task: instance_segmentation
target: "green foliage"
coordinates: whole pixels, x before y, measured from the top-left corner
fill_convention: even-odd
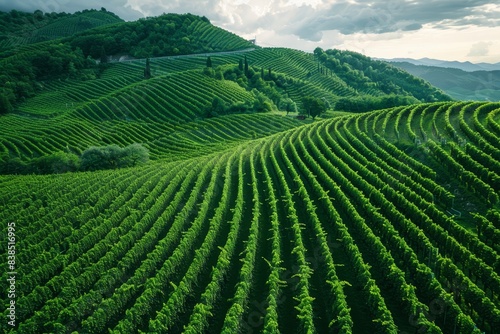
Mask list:
[[[144,71],[144,78],[146,79],[150,79],[151,77],[151,75],[150,60],[148,57],[146,60],[146,63]]]
[[[218,96],[215,96],[212,101],[212,103],[205,106],[203,114],[205,118],[210,118],[228,114],[244,113],[253,109],[252,105],[248,102],[241,101],[237,101],[232,103],[227,103]]]
[[[248,61],[246,56],[245,54],[244,61],[244,70],[245,76],[247,76],[248,78],[249,74],[249,66]]]
[[[304,109],[304,113],[313,118],[313,119],[317,116],[323,113],[327,110],[327,106],[324,101],[323,99],[313,97],[309,96],[305,96],[307,97],[304,97],[302,102]]]
[[[57,152],[47,156],[43,156],[32,160],[31,163],[36,174],[59,174],[69,172],[74,172],[78,170],[80,162],[78,157],[76,154],[63,152]]]
[[[364,112],[374,110],[389,108],[397,106],[415,104],[419,102],[417,99],[411,96],[405,96],[390,94],[391,95],[377,96],[377,97],[365,95],[366,96],[352,97],[343,97],[337,100],[335,104],[335,109],[338,110],[352,112]]]
[[[452,99],[440,90],[430,85],[429,83],[385,62],[373,60],[361,54],[355,52],[338,50],[334,49],[325,51],[318,47],[314,50],[314,54],[321,72],[321,68],[320,64],[330,70],[330,73],[323,71],[323,74],[328,75],[334,74],[339,77],[360,92],[370,95],[377,91],[389,95],[393,94],[413,97],[421,102],[446,101]]]
[[[275,105],[268,96],[263,93],[256,90],[253,91],[255,98],[253,106],[253,110],[257,112],[268,112],[276,110],[276,106]]]
[[[13,111],[11,100],[14,100],[12,91],[10,91],[10,97],[9,99],[8,93],[5,89],[0,92],[0,115],[3,114],[9,113],[9,112]]]
[[[212,26],[208,20],[191,14],[164,14],[157,17],[153,17],[132,22],[104,27],[85,32],[66,40],[74,47],[80,47],[86,56],[89,55],[94,58],[100,56],[96,53],[95,44],[104,46],[108,54],[114,54],[127,53],[138,58],[145,58],[149,55],[162,56],[231,50],[249,47],[250,43],[234,35]],[[202,34],[213,39],[201,38]],[[223,47],[220,39],[226,39]]]
[[[122,148],[115,144],[102,147],[91,147],[84,151],[81,156],[81,169],[85,171],[89,171],[107,169],[112,169],[135,166],[147,162],[149,158],[148,150],[140,144],[135,143]]]
[[[38,82],[43,80],[61,78],[66,79],[70,78],[83,80],[97,75],[99,69],[93,60],[85,58],[81,50],[77,48],[73,50],[68,44],[47,44],[44,48],[24,53],[22,57],[10,57],[2,61],[3,70],[0,76],[0,83],[3,87],[1,95],[7,98],[2,98],[2,109],[7,111],[12,110],[7,102],[12,106],[17,102],[23,101],[27,98],[34,96],[38,90]]]
[[[124,21],[111,12],[105,12],[92,9],[88,10],[78,11],[72,14],[62,12],[58,13],[54,12],[48,12],[44,13],[40,10],[36,10],[32,13],[21,12],[14,10],[10,12],[0,12],[0,59],[3,55],[11,55],[15,53],[12,47],[38,43],[72,35],[79,32],[100,26]]]
[[[287,97],[280,100],[279,109],[285,111],[286,111],[287,115],[291,112],[297,112],[297,106],[295,102],[290,98]]]
[[[76,172],[79,168],[79,159],[76,154],[59,151],[52,154],[31,159],[27,161],[24,161],[17,157],[13,158],[10,157],[6,154],[0,155],[0,174],[59,174],[69,172]]]

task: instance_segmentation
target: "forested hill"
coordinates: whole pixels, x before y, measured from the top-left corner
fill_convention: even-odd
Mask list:
[[[72,14],[66,13],[44,13],[39,10],[29,13],[13,10],[9,12],[0,12],[0,52],[10,51],[15,53],[15,47],[56,39],[73,35],[80,32],[100,26],[124,21],[113,13],[109,12],[103,8],[100,10],[87,10],[76,12]]]
[[[320,48],[316,48],[314,53],[319,62],[324,68],[319,67],[320,71],[327,73],[332,72],[336,74],[344,81],[354,88],[363,95],[381,96],[382,95],[391,94],[414,97],[421,102],[429,102],[447,100],[451,98],[443,92],[424,80],[385,62],[376,60],[355,52],[338,50],[334,49],[325,51]],[[362,98],[355,101],[361,111],[372,110],[369,100]],[[345,101],[350,104],[352,109],[352,101]],[[344,108],[348,108],[347,104]]]
[[[16,47],[0,53],[0,114],[13,111],[18,103],[37,95],[46,82],[57,80],[64,80],[71,84],[75,81],[99,79],[110,56],[118,54],[124,54],[139,58],[245,49],[254,45],[244,39],[211,24],[208,19],[189,14],[182,15],[172,14],[165,14],[158,17],[143,19],[133,22],[124,22],[108,12],[87,11],[77,15],[53,14],[60,17],[45,19],[48,23],[45,30],[60,34],[56,28],[74,32],[78,30],[78,26],[89,17],[109,16],[116,19],[114,24],[106,24],[93,29],[87,29],[66,37],[32,44],[20,43]],[[9,14],[2,14],[6,17],[20,16],[26,19],[19,19],[19,24],[25,21],[36,21],[37,11],[34,15],[18,14],[14,11]],[[8,35],[11,28],[3,27],[0,31],[0,35]],[[53,26],[54,30],[48,28]]]
[[[41,17],[39,11],[31,15],[14,12],[5,15],[11,18],[20,15],[29,22],[39,20],[48,23],[39,31],[52,32],[51,38],[71,32],[78,32],[65,37],[37,43],[21,45],[0,53],[0,115],[18,110],[19,106],[45,91],[55,81],[64,81],[66,86],[78,85],[83,81],[100,80],[107,70],[111,70],[119,64],[107,64],[112,57],[126,56],[138,59],[151,58],[153,63],[157,57],[212,53],[253,49],[257,51],[261,48],[234,34],[212,25],[207,18],[188,14],[164,14],[160,16],[141,19],[133,22],[122,22],[113,14],[103,10],[85,11],[79,14]],[[324,51],[318,48],[314,55],[294,50],[281,50],[265,49],[244,73],[245,78],[243,83],[242,73],[232,73],[230,67],[219,68],[220,77],[238,82],[239,86],[248,90],[256,89],[266,95],[279,107],[281,97],[299,99],[294,101],[299,109],[303,108],[304,93],[325,100],[326,104],[339,110],[359,112],[421,102],[443,101],[452,99],[426,82],[387,64],[352,52],[333,50]],[[92,29],[84,29],[92,16],[95,22],[108,23]],[[223,61],[218,64],[238,63],[241,59],[232,58]],[[191,64],[181,70],[200,69],[198,65]],[[8,35],[10,28],[4,27],[0,34]],[[135,79],[141,79],[144,69],[142,68]],[[292,85],[294,89],[289,97],[288,85]],[[115,89],[127,88],[119,85]],[[258,82],[258,78],[268,83]]]

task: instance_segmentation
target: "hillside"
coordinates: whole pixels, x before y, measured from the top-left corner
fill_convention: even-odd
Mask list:
[[[65,38],[22,46],[17,55],[1,58],[2,105],[11,107],[0,116],[0,220],[6,222],[0,241],[2,246],[1,279],[8,282],[1,298],[4,320],[0,328],[5,333],[380,333],[493,333],[500,325],[500,102],[452,101],[442,91],[400,69],[353,52],[316,49],[313,54],[285,48],[260,48],[211,24],[203,16],[166,14],[159,17],[98,27]],[[149,154],[147,159],[121,166],[113,156],[136,144]],[[108,164],[83,167],[89,152]],[[110,61],[124,55],[137,59]]]
[[[248,138],[248,130],[269,134],[271,118],[255,118],[256,124],[224,115],[208,133],[209,127],[200,128],[175,149],[200,144],[198,155],[174,162],[160,162],[122,170],[42,176],[1,176],[2,221],[15,222],[17,278],[23,283],[16,287],[18,332],[106,332],[108,327],[118,333],[142,331],[157,332],[225,332],[297,329],[354,333],[409,331],[425,328],[435,333],[491,331],[500,325],[499,310],[500,277],[498,260],[500,135],[498,104],[452,102],[415,105],[320,121],[257,139]],[[220,145],[214,153],[206,155],[203,134],[212,145],[215,138],[238,145]],[[272,121],[280,127],[286,118],[276,116]],[[408,322],[408,318],[419,318],[419,322]],[[428,306],[433,313],[422,313]]]
[[[103,9],[99,11],[95,10],[87,10],[71,14],[63,13],[44,13],[40,11],[36,11],[33,13],[26,13],[13,10],[10,13],[0,12],[0,54],[2,58],[7,54],[11,54],[16,52],[14,48],[29,44],[56,39],[73,35],[80,32],[100,26],[124,21],[114,14]]]
[[[441,89],[456,100],[471,100],[494,101],[500,100],[500,71],[478,71],[468,72],[458,69],[437,67],[433,66],[415,65],[405,62],[393,62],[391,64],[427,81],[433,85]]]

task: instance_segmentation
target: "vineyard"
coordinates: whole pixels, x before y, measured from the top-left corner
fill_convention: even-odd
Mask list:
[[[161,159],[141,167],[110,171],[43,176],[1,176],[0,183],[1,221],[15,222],[17,262],[16,311],[17,333],[91,333],[176,332],[237,333],[278,332],[337,333],[493,333],[500,327],[499,194],[500,186],[500,103],[440,102],[401,107],[323,120],[303,125],[282,116],[233,115],[205,121],[185,139],[187,156],[183,155],[180,142],[175,161]],[[157,144],[160,157],[169,146],[165,141]],[[211,140],[220,143],[207,152],[202,150]],[[249,131],[257,132],[257,140],[248,136]]]
[[[39,20],[36,33],[1,40],[0,66],[5,69],[0,104],[0,219],[2,223],[0,275],[5,287],[0,296],[4,321],[0,322],[2,333],[19,333],[415,333],[500,333],[500,102],[454,101],[433,86],[389,65],[349,51],[315,49],[314,54],[283,48],[262,48],[210,24],[204,17],[171,14],[130,22],[110,24],[114,14],[95,12]],[[81,157],[89,148],[124,147],[136,144],[149,151],[149,162],[133,167],[48,174],[18,167],[61,153]],[[305,106],[311,98],[331,105],[324,114],[305,118]],[[136,59],[105,62],[109,49]],[[302,115],[281,107],[282,100],[293,101]],[[56,70],[60,62],[68,62],[52,73],[42,66],[48,58]],[[40,36],[65,38],[33,44]],[[389,102],[389,107],[365,109]]]
[[[10,17],[4,17],[6,23],[14,26],[8,34],[0,33],[0,55],[13,54],[21,47],[44,41],[52,40],[72,35],[85,30],[105,25],[122,22],[124,21],[114,14],[106,11],[88,10],[71,14],[62,13],[58,20],[51,21],[51,16],[57,17],[57,14],[53,15],[48,13],[44,16],[42,12],[32,14],[24,13],[25,17],[19,17],[19,12],[17,12],[16,20],[13,21]]]

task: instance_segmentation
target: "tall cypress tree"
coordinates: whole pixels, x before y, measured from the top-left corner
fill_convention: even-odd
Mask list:
[[[148,57],[146,60],[146,66],[144,70],[144,78],[147,79],[151,78],[150,61]]]
[[[245,55],[244,60],[244,68],[245,74],[248,78],[249,68],[247,58]]]
[[[101,64],[107,63],[108,61],[108,60],[104,46],[101,46],[100,53],[100,60]]]
[[[206,64],[207,68],[212,68],[212,63],[210,55],[207,59],[207,60]]]
[[[240,71],[243,71],[244,67],[243,66],[243,61],[241,58],[239,61],[239,66],[238,66]]]

